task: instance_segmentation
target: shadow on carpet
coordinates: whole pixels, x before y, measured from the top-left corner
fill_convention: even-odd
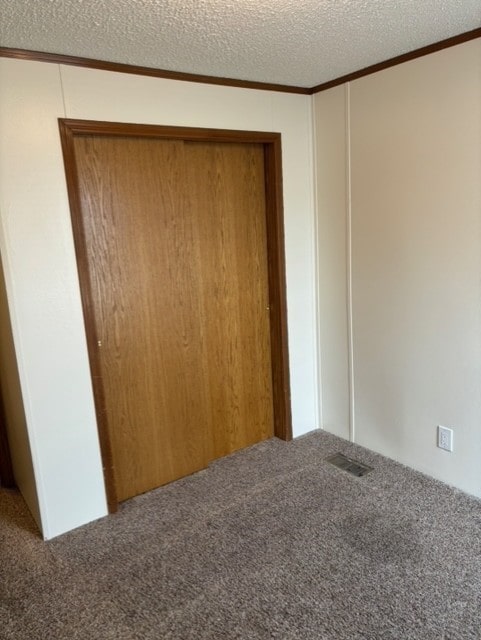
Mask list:
[[[481,501],[366,450],[319,431],[287,443],[273,439],[215,462],[209,469],[123,503],[118,514],[103,519],[49,542],[40,541],[21,498],[14,492],[0,491],[0,640],[123,640],[277,639],[282,640],[481,640]],[[327,457],[339,451],[375,468],[360,479],[325,462]]]

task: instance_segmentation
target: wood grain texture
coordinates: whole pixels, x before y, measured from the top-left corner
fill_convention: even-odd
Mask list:
[[[122,500],[191,473],[206,466],[209,461],[204,438],[208,417],[202,376],[202,354],[199,297],[195,284],[198,269],[193,251],[192,222],[182,215],[184,207],[183,142],[114,138],[78,138],[75,142],[78,167],[81,176],[81,199],[90,266],[96,321],[97,338],[101,343],[100,356],[118,497]]]
[[[93,304],[94,300],[90,280],[90,268],[84,228],[80,196],[79,178],[75,153],[75,130],[66,119],[59,119],[58,123],[63,156],[71,216],[74,244],[78,271],[90,369],[95,407],[107,502],[109,513],[115,513],[118,508],[117,490],[115,481],[112,448],[107,419],[105,394],[101,371],[100,355],[98,347],[94,308]]]
[[[290,389],[286,280],[284,228],[283,213],[283,192],[281,140],[279,136],[269,144],[264,144],[265,162],[266,216],[268,267],[270,318],[270,328],[272,363],[273,394],[275,425],[275,435],[284,440],[292,440],[292,421]]]
[[[212,459],[214,459],[273,436],[273,411],[269,323],[264,174],[264,150],[261,144],[186,142],[186,181],[189,197],[188,209],[197,218],[199,258],[199,284],[202,295],[202,339],[205,351],[207,391],[210,399]]]
[[[274,434],[281,438],[288,439],[292,438],[287,343],[287,326],[282,201],[281,145],[280,133],[181,128],[59,119],[59,123],[65,164],[82,296],[101,448],[109,507],[111,512],[117,508],[117,497],[114,476],[114,459],[108,426],[107,405],[101,366],[101,350],[97,345],[97,330],[94,315],[94,287],[90,279],[85,233],[79,197],[80,189],[74,148],[78,140],[93,135],[98,139],[115,137],[165,140],[178,141],[184,140],[201,141],[254,143],[258,152],[264,150],[265,175],[264,179],[266,200],[265,215],[265,238],[268,253],[267,264],[270,311],[267,315],[270,319],[272,380],[274,403]],[[239,429],[233,428],[226,442],[218,440],[218,451],[227,452],[243,445]],[[251,187],[251,167],[241,179]],[[203,451],[209,459],[216,455],[214,446],[207,452]],[[214,418],[207,416],[208,430],[213,428]],[[216,158],[217,168],[221,167],[224,161],[221,155]],[[262,180],[257,182],[257,190],[261,189]],[[265,430],[265,434],[272,434],[272,430]],[[201,307],[201,312],[206,313],[205,307]]]
[[[224,129],[154,125],[148,124],[137,124],[117,122],[75,119],[59,118],[59,126],[64,136],[92,135],[103,136],[130,136],[163,139],[214,142],[250,142],[271,144],[280,141],[280,134],[276,132]]]

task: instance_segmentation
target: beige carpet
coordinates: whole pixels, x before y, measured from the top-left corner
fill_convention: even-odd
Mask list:
[[[119,513],[46,543],[41,541],[20,497],[15,492],[0,491],[0,640],[212,640],[216,639],[343,640],[481,640],[481,502],[376,455],[319,431],[289,443],[271,440],[214,463],[210,469],[124,503]],[[359,479],[326,463],[325,458],[339,450],[374,467],[370,474]]]

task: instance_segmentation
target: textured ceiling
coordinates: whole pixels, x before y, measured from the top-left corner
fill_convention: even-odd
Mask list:
[[[481,26],[481,0],[0,0],[0,46],[36,50],[191,73],[310,87],[409,51]]]

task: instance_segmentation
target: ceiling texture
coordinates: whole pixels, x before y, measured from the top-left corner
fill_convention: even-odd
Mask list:
[[[481,0],[0,0],[0,46],[91,58],[173,71],[304,87],[311,87],[388,59],[471,30],[481,27]]]

